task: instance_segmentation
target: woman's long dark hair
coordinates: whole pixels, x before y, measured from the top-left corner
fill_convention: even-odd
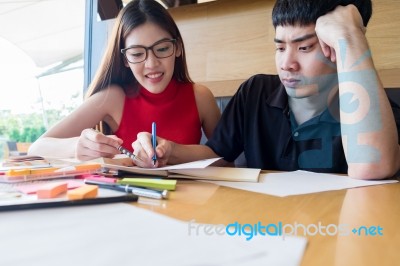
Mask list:
[[[177,40],[177,47],[181,46],[181,55],[175,59],[173,78],[181,82],[188,82],[193,83],[189,75],[187,67],[184,45],[180,32],[175,22],[167,10],[160,4],[153,0],[133,0],[126,5],[119,13],[116,19],[105,53],[95,76],[88,89],[86,98],[100,91],[105,89],[112,84],[116,84],[120,86],[124,89],[126,95],[135,95],[138,91],[137,81],[129,68],[125,66],[124,57],[120,50],[124,48],[126,38],[133,29],[149,21],[156,24],[171,35],[172,38]],[[110,133],[109,127],[103,124],[97,127],[106,134]]]

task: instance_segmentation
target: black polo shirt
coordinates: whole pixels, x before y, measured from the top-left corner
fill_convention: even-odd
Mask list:
[[[288,97],[278,75],[266,75],[260,74],[252,77],[242,84],[225,109],[212,137],[206,143],[213,151],[227,161],[232,162],[244,151],[248,167],[275,170],[291,171],[296,170],[305,170],[318,172],[347,173],[347,164],[342,145],[339,121],[332,116],[331,112],[327,110],[321,114],[298,126],[288,107]],[[400,108],[393,107],[398,128],[400,132]]]

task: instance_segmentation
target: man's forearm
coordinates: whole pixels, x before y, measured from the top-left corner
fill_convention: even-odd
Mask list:
[[[340,107],[341,112],[340,114],[342,133],[343,145],[349,167],[349,175],[358,178],[363,178],[367,179],[388,177],[399,169],[399,161],[400,151],[398,143],[397,131],[392,111],[384,89],[373,63],[370,50],[365,35],[361,32],[338,41],[337,52],[337,64],[339,81]]]
[[[171,154],[168,161],[168,164],[177,164],[189,162],[204,159],[219,157],[218,155],[214,153],[212,149],[205,145],[183,145],[174,143],[173,146]]]

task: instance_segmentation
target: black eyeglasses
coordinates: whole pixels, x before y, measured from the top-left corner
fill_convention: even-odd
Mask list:
[[[153,44],[152,46],[148,47],[137,45],[132,46],[127,48],[121,49],[121,53],[124,55],[128,62],[135,64],[143,62],[147,59],[148,55],[148,50],[152,50],[153,54],[158,58],[165,58],[169,57],[174,54],[176,39],[169,39],[167,40],[161,40]]]

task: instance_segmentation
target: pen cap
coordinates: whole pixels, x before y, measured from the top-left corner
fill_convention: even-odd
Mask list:
[[[163,190],[161,194],[162,194],[162,198],[164,199],[168,199],[169,197],[169,191],[167,190]]]

